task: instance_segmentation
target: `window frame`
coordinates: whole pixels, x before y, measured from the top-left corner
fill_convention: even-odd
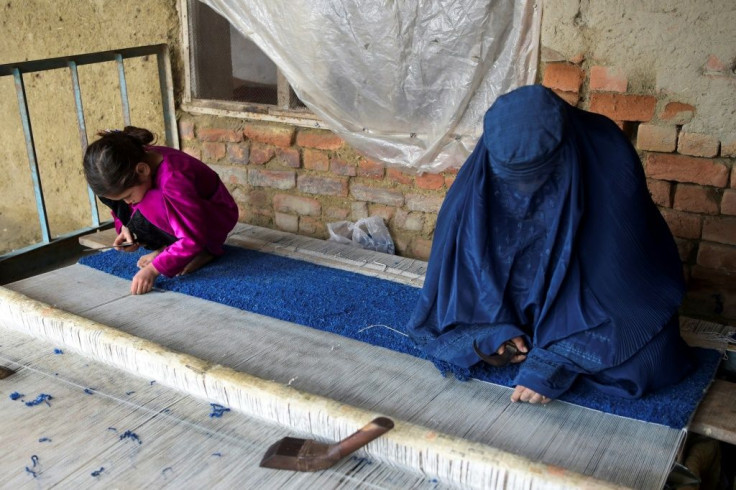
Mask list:
[[[184,68],[184,87],[181,107],[184,111],[195,114],[211,115],[270,122],[274,122],[310,128],[326,128],[324,122],[306,107],[290,107],[290,102],[295,96],[292,89],[277,66],[277,105],[212,99],[199,98],[194,96],[194,83],[195,72],[192,41],[193,29],[191,23],[195,21],[195,16],[192,11],[192,5],[200,0],[178,0],[181,30],[181,49]]]

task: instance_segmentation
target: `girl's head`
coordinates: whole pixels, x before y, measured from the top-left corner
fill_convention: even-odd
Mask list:
[[[154,135],[148,130],[127,125],[123,130],[103,131],[98,133],[99,139],[88,146],[84,156],[84,171],[86,179],[93,192],[97,195],[113,198],[121,198],[122,194],[134,187],[142,183],[141,177],[146,174],[140,164],[146,162],[146,146],[154,141]]]

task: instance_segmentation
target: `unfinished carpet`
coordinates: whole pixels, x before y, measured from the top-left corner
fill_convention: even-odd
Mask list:
[[[427,358],[402,331],[420,294],[418,288],[356,273],[318,265],[308,262],[236,247],[227,247],[227,253],[213,263],[191,275],[173,278],[159,277],[156,288],[182,293],[286,321],[326,331],[422,358]],[[676,428],[686,427],[714,374],[722,355],[715,350],[695,349],[698,361],[698,369],[677,385],[656,392],[637,400],[624,399],[595,392],[579,384],[563,395],[562,400],[604,412]],[[79,263],[130,280],[137,270],[136,261],[145,252],[125,253],[110,251],[83,258]],[[474,378],[510,387],[518,369],[514,365],[501,368],[478,364],[469,369],[462,369],[431,359],[444,374],[452,374],[460,379]]]

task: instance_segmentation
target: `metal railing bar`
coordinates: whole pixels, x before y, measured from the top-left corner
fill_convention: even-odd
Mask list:
[[[54,69],[66,68],[69,61],[74,61],[78,66],[103,62],[108,61],[116,61],[118,56],[120,56],[125,59],[145,56],[162,53],[167,49],[166,43],[148,46],[129,48],[112,51],[85,54],[40,60],[36,60],[6,64],[0,64],[0,76],[7,75],[12,75],[15,69],[17,69],[24,73],[36,71],[42,71]]]
[[[173,79],[171,69],[170,57],[168,49],[163,49],[157,56],[158,72],[164,117],[164,123],[166,134],[166,144],[171,147],[179,149],[179,143],[173,93]]]
[[[117,63],[121,98],[123,114],[124,125],[127,126],[131,125],[130,112],[127,87],[123,59],[121,54],[117,54],[115,58]]]
[[[43,242],[47,243],[51,240],[50,231],[42,188],[30,119],[22,74],[17,68],[13,73],[18,101],[19,113],[21,119],[26,142],[26,146],[37,209]]]
[[[79,229],[73,231],[56,237],[53,242],[58,242],[70,238],[78,237],[100,230],[101,227],[108,225],[112,225],[113,221],[112,220],[104,222],[99,226],[92,226]],[[33,244],[19,249],[13,250],[0,256],[0,263],[4,260],[38,249],[49,246],[51,242],[49,243],[40,242],[40,243]]]
[[[79,81],[77,66],[74,61],[69,61],[68,65],[70,72],[77,116],[80,142],[83,155],[86,150],[88,144],[81,92]],[[97,206],[96,197],[94,193],[88,185],[87,187],[93,226],[100,226],[99,214]]]

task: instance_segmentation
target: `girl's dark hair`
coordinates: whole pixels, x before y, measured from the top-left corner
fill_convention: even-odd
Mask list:
[[[127,126],[122,130],[111,130],[101,131],[96,134],[101,137],[87,147],[84,157],[84,173],[89,186],[96,195],[105,196],[120,194],[127,189],[139,183],[135,169],[137,164],[145,160],[146,146],[155,141],[155,136],[149,130],[131,126]]]

